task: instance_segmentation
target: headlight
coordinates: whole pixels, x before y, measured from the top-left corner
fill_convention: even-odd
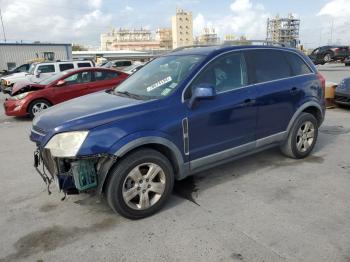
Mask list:
[[[51,138],[45,147],[45,148],[50,150],[52,156],[57,157],[75,157],[78,152],[81,146],[86,138],[88,134],[88,131],[76,131],[72,132],[60,133]]]
[[[11,83],[11,81],[9,80],[5,80],[5,85],[9,86]]]
[[[27,95],[31,93],[32,92],[24,92],[26,93],[22,93],[13,97],[14,99],[19,100],[20,100],[26,97]]]

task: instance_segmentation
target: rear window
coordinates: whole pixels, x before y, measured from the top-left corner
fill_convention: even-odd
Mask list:
[[[112,79],[118,77],[118,73],[117,72],[103,71],[95,71],[95,80],[98,81],[107,80]]]
[[[286,51],[285,55],[292,69],[292,72],[294,76],[302,75],[307,74],[313,73],[312,71],[306,63],[297,55],[293,53],[287,52]]]
[[[282,51],[274,50],[269,50],[263,49],[265,50],[253,50],[246,53],[252,73],[252,81],[255,83],[259,83],[271,81],[290,77],[292,76],[290,67]]]
[[[60,71],[64,71],[67,70],[75,68],[73,67],[75,66],[71,63],[67,63],[69,64],[59,64]]]
[[[38,71],[39,69],[41,73],[51,73],[55,72],[55,68],[54,65],[41,65],[38,67]]]
[[[78,68],[87,67],[91,67],[91,64],[86,62],[84,63],[80,63],[76,64],[78,65]]]

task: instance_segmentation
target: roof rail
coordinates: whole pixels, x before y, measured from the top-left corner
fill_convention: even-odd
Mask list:
[[[222,44],[222,46],[226,46],[241,45],[259,45],[274,46],[285,47],[289,47],[291,46],[287,43],[283,43],[274,41],[266,40],[233,40],[231,41],[227,41]]]
[[[183,50],[193,48],[209,47],[215,46],[217,45],[187,45],[189,46],[184,46],[173,49],[171,52],[174,52]]]

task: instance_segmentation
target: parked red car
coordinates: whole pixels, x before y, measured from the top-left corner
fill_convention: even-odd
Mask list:
[[[71,99],[98,91],[112,89],[128,77],[128,74],[116,70],[100,68],[80,68],[82,69],[69,70],[59,73],[49,78],[44,80],[37,84],[25,82],[17,83],[12,90],[11,97],[6,99],[4,106],[6,115],[11,116],[24,116],[29,115],[33,118],[38,113],[51,106],[65,101]]]

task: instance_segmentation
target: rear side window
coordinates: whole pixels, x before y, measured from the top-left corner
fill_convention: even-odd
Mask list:
[[[247,51],[246,55],[248,59],[251,71],[252,77],[252,83],[259,83],[277,80],[280,79],[287,78],[292,76],[290,67],[282,51],[274,50],[269,50],[263,49],[265,50],[257,50]]]
[[[38,67],[38,71],[39,69],[41,73],[51,73],[55,72],[55,68],[54,65],[41,65]]]
[[[86,63],[80,63],[76,64],[78,65],[78,68],[87,67],[91,67],[91,65],[92,64],[88,63],[84,62]]]
[[[297,55],[293,53],[287,52],[285,52],[285,55],[291,67],[293,72],[292,72],[294,76],[302,75],[307,74],[313,73],[312,71],[306,63]]]
[[[98,81],[107,80],[112,79],[118,77],[118,73],[117,72],[103,71],[95,71],[95,80]]]
[[[74,65],[70,63],[66,64],[59,64],[60,71],[64,71],[67,70],[75,68],[74,67]]]

